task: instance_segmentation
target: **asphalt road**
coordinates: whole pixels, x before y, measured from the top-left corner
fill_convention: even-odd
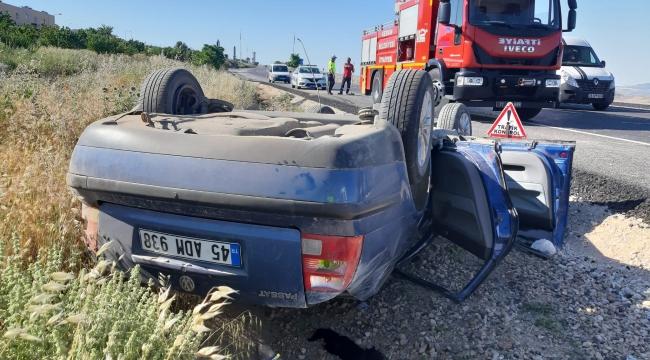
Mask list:
[[[565,140],[578,142],[575,163],[575,168],[584,173],[590,173],[613,180],[618,184],[628,185],[643,192],[650,192],[650,109],[642,107],[614,106],[605,112],[594,112],[590,106],[564,106],[560,109],[546,109],[530,123],[525,124],[529,139],[545,140]],[[352,92],[357,95],[329,95],[320,91],[321,102],[355,114],[358,108],[372,105],[371,98],[359,94],[358,84],[353,84]],[[498,114],[488,109],[473,109],[473,128],[475,136],[485,136],[491,124],[491,119],[495,119]],[[263,82],[267,82],[267,73],[264,67],[232,71],[249,80]],[[276,84],[275,86],[311,99],[317,100],[316,91],[291,89],[290,85]]]

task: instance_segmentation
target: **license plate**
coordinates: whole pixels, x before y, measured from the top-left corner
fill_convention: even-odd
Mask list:
[[[498,108],[505,108],[508,103],[507,101],[497,101],[495,107]],[[522,106],[522,102],[513,102],[513,104],[515,107],[516,108],[521,108]]]
[[[593,99],[602,99],[604,98],[604,94],[588,94],[588,98]]]
[[[237,267],[241,267],[241,253],[240,245],[236,243],[228,243],[180,236],[141,229],[139,232],[141,248],[145,251],[166,256],[185,259],[194,260],[210,263]]]

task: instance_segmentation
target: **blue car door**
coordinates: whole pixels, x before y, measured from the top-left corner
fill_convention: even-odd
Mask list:
[[[551,240],[557,249],[564,245],[564,239],[568,218],[569,197],[572,174],[572,166],[576,143],[569,142],[532,141],[530,142],[500,142],[502,162],[507,185],[511,200],[519,215],[519,231],[518,235],[520,239],[529,242],[541,239]]]
[[[483,260],[484,264],[466,286],[459,292],[455,293],[419,277],[399,271],[398,274],[420,285],[439,291],[454,301],[461,302],[472,294],[506,256],[518,241],[543,238],[551,240],[558,247],[562,245],[567,219],[572,162],[576,144],[563,142],[505,142],[477,139],[465,141],[448,139],[432,155],[431,199],[429,209],[431,233],[443,236]],[[425,241],[416,247],[416,251],[421,250]],[[406,255],[404,262],[413,255],[415,251]]]

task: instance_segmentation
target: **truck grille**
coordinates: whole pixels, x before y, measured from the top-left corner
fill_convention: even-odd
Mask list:
[[[595,85],[593,80],[577,80],[578,84],[583,91],[590,93],[603,93],[609,90],[610,84],[611,86],[611,81],[599,81],[598,85]]]

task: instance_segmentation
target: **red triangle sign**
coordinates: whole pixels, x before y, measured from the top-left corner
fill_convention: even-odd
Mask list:
[[[513,103],[509,102],[502,111],[488,132],[488,136],[492,138],[524,139],[528,138],[524,127]]]

